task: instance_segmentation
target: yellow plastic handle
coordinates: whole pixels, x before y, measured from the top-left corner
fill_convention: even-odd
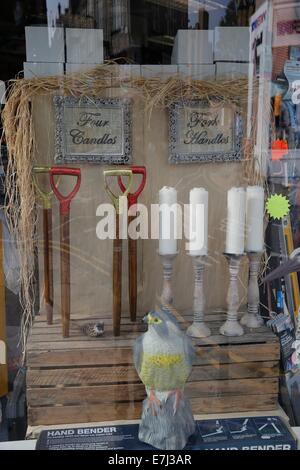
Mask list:
[[[32,170],[33,180],[34,185],[43,203],[43,208],[46,209],[50,209],[51,207],[51,200],[53,193],[52,189],[48,192],[42,189],[39,184],[37,177],[38,174],[44,174],[48,173],[49,175],[49,171],[51,167],[47,166],[34,166]]]
[[[127,197],[131,189],[131,188],[133,177],[132,171],[127,169],[118,169],[114,170],[107,170],[103,171],[105,185],[105,189],[111,199],[116,210],[119,215],[120,212],[120,205],[119,203],[120,197]],[[124,193],[123,193],[119,195],[114,194],[110,188],[108,183],[107,178],[113,176],[126,176],[129,178],[128,185]]]

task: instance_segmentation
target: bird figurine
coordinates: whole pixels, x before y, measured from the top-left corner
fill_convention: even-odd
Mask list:
[[[194,348],[190,340],[185,333],[181,331],[175,318],[168,310],[164,309],[160,312],[154,311],[149,312],[144,319],[148,326],[147,332],[138,337],[134,346],[134,364],[140,378],[146,389],[147,396],[143,403],[142,415],[139,430],[139,439],[144,442],[160,449],[170,450],[183,449],[189,438],[195,431],[195,424],[190,404],[184,394],[184,387],[191,372],[195,354]]]

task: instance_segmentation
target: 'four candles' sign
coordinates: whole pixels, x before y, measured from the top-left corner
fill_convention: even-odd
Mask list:
[[[54,101],[56,113],[56,162],[85,162],[113,164],[131,163],[131,103],[129,99],[111,98],[104,99],[86,98],[75,98],[71,97],[55,96]]]
[[[216,101],[200,100],[192,100],[188,101],[182,101],[173,103],[170,108],[169,115],[170,149],[169,162],[174,163],[201,162],[239,160],[241,159],[242,122],[240,113],[230,105]]]

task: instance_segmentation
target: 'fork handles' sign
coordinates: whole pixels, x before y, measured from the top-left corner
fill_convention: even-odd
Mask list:
[[[192,100],[188,101],[176,102],[171,105],[169,113],[170,151],[169,159],[170,163],[183,163],[240,160],[242,156],[240,152],[242,135],[242,120],[239,112],[229,104],[214,102],[209,102],[206,100]]]
[[[131,102],[127,99],[112,98],[112,99],[79,98],[55,96],[54,101],[56,112],[56,162],[60,163],[69,162],[81,162],[113,164],[126,164],[131,162]]]

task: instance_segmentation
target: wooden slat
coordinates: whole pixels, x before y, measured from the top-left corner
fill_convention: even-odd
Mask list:
[[[125,340],[123,334],[119,339],[115,338],[110,338],[109,341],[105,338],[101,339],[76,339],[73,341],[70,339],[62,339],[59,341],[43,341],[31,342],[28,344],[27,351],[36,351],[59,350],[63,351],[73,349],[93,349],[97,346],[104,348],[124,348],[133,346],[137,335],[133,335],[129,338]],[[271,342],[277,343],[275,335],[267,336],[265,332],[261,333],[257,332],[253,333],[250,332],[241,337],[228,337],[220,335],[213,335],[208,338],[196,339],[193,343],[197,346],[223,344],[227,345],[236,344],[253,344]]]
[[[82,333],[79,327],[73,326],[70,330],[70,336],[67,341],[70,347],[72,347],[72,343],[80,341],[106,343],[108,347],[111,340],[115,343],[116,340],[113,336],[113,332],[111,327],[107,328],[104,335],[102,337],[98,338],[87,336]],[[52,342],[55,343],[55,348],[59,348],[61,343],[65,343],[66,339],[62,335],[61,331],[54,331],[50,326],[49,331],[44,330],[36,333],[34,329],[30,338],[30,346],[34,349],[36,343]],[[212,333],[211,337],[195,340],[194,341],[195,344],[203,345],[210,344],[220,344],[223,340],[224,336],[219,334],[219,329],[224,322],[214,322],[212,326],[208,323]],[[122,331],[121,340],[124,341],[128,340],[131,341],[136,339],[141,334],[146,331],[144,325],[126,325]],[[273,338],[268,329],[267,332],[264,326],[256,330],[255,335],[260,341],[264,342],[268,341],[268,337]],[[243,337],[239,337],[239,343],[253,342],[253,334],[248,329]],[[224,344],[231,344],[231,338],[227,338]]]
[[[121,383],[139,382],[139,378],[133,366],[116,366],[114,367],[100,367],[57,369],[44,369],[38,370],[30,369],[27,373],[27,383],[32,387],[45,387],[61,385],[65,386],[106,384]],[[278,376],[278,362],[259,362],[261,363],[247,362],[249,363],[222,364],[194,366],[189,381],[231,379],[261,377],[274,377]]]
[[[87,322],[100,321],[104,321],[108,325],[112,325],[112,316],[111,312],[107,312],[96,315],[84,315],[84,313],[76,314],[73,313],[71,317],[71,323],[80,325]],[[225,321],[226,313],[222,312],[211,312],[206,314],[206,319],[208,322],[219,321]],[[146,312],[138,312],[137,316],[137,320],[135,323],[131,322],[129,315],[126,313],[122,315],[122,325],[130,325],[135,324],[141,322]],[[34,320],[34,329],[38,324],[38,327],[47,329],[50,325],[47,325],[45,316],[41,315],[37,315]],[[193,315],[191,311],[186,310],[182,312],[182,317],[187,321],[191,322],[193,318]],[[61,319],[59,315],[54,314],[53,321],[53,326],[61,326]],[[242,314],[240,312],[240,317]]]
[[[109,421],[131,419],[139,419],[141,415],[142,402],[131,402],[130,404],[126,403],[122,403],[106,404],[102,406],[98,404],[87,404],[83,406],[64,406],[28,408],[28,415],[30,426],[41,425],[84,423],[102,421]],[[255,395],[243,395],[240,397],[234,397],[230,396],[224,397],[220,397],[198,398],[190,400],[194,414],[209,413],[220,413],[236,411],[236,412],[259,411],[265,411],[272,410],[277,408],[277,394],[261,395],[259,401]]]
[[[143,384],[123,384],[121,385],[112,385],[52,388],[29,388],[27,391],[27,399],[28,405],[32,407],[39,406],[53,406],[58,404],[65,405],[82,405],[96,403],[123,402],[140,401],[145,398],[145,388]],[[188,398],[202,398],[211,396],[215,397],[220,395],[224,396],[251,395],[255,395],[276,394],[278,390],[278,378],[268,378],[264,379],[246,379],[192,382],[186,384],[186,394]]]
[[[99,348],[92,350],[85,350],[75,349],[63,352],[59,351],[29,351],[27,354],[27,363],[30,368],[42,367],[67,366],[76,364],[76,366],[95,365],[93,366],[116,364],[114,365],[132,364],[132,348],[118,348],[114,350],[113,354],[106,354],[99,343]],[[263,343],[259,345],[248,344],[244,345],[218,346],[220,345],[201,347],[197,348],[197,355],[196,364],[232,363],[264,361],[274,361],[279,360],[280,351],[278,343]]]

